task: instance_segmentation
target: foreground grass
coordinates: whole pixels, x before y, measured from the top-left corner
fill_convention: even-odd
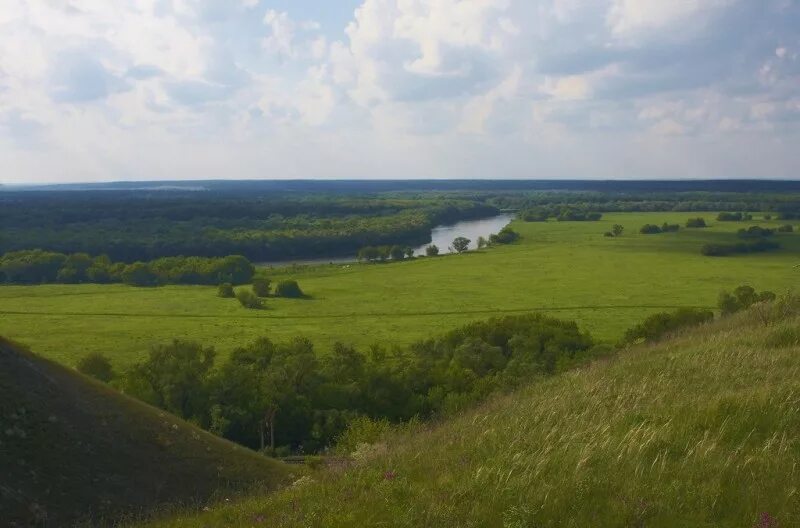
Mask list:
[[[272,278],[296,278],[312,300],[268,299],[266,311],[247,311],[234,300],[218,298],[214,287],[131,288],[121,285],[0,286],[0,333],[25,343],[47,357],[72,366],[87,352],[103,352],[122,368],[143,357],[150,346],[177,338],[196,340],[216,347],[223,356],[236,346],[266,335],[277,341],[304,334],[325,350],[338,339],[364,349],[372,343],[405,344],[450,330],[468,322],[502,314],[541,311],[560,318],[573,319],[600,339],[617,340],[625,330],[651,313],[684,306],[711,307],[720,291],[748,282],[761,289],[781,290],[792,286],[798,274],[793,268],[800,253],[800,234],[780,235],[785,250],[774,253],[718,258],[703,257],[698,251],[703,244],[723,240],[737,229],[755,224],[773,227],[783,222],[714,223],[715,213],[627,213],[605,215],[601,222],[514,223],[523,238],[519,244],[461,255],[382,265],[327,266],[308,269],[271,269]],[[711,228],[656,235],[639,235],[638,230],[644,223],[684,223],[688,217],[703,216],[713,224]],[[602,233],[618,222],[627,229],[621,238],[603,238]]]
[[[677,527],[784,527],[800,525],[800,343],[797,319],[773,328],[759,326],[746,315],[702,328],[654,347],[640,347],[621,353],[618,358],[535,384],[520,392],[498,398],[456,419],[388,439],[387,443],[372,450],[376,454],[339,471],[330,471],[275,495],[261,496],[196,515],[166,519],[150,527],[292,526],[325,527],[380,526],[435,527]]]

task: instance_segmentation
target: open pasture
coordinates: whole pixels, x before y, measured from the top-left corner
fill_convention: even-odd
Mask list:
[[[539,311],[575,321],[598,338],[613,341],[620,337],[624,330],[652,313],[686,306],[712,307],[720,290],[747,283],[759,289],[778,291],[793,287],[800,276],[800,233],[775,235],[784,247],[777,252],[713,258],[699,254],[705,243],[736,241],[735,230],[753,225],[775,227],[787,222],[762,220],[762,214],[747,222],[716,222],[716,213],[683,213],[665,212],[605,214],[600,222],[514,222],[513,227],[523,236],[519,243],[461,255],[417,259],[397,263],[337,265],[308,268],[276,268],[269,273],[273,279],[296,278],[311,300],[267,299],[267,310],[245,310],[233,299],[218,298],[214,287],[172,286],[151,289],[114,285],[0,286],[0,335],[26,343],[46,357],[71,365],[88,352],[104,352],[121,368],[141,358],[151,344],[186,338],[215,346],[221,355],[264,334],[278,341],[299,335],[311,338],[321,352],[338,340],[364,349],[371,344],[404,344],[446,331],[464,323],[502,314]],[[711,227],[644,236],[637,231],[644,224],[680,223],[697,216],[704,217]],[[622,237],[607,238],[602,235],[616,223],[626,227]]]

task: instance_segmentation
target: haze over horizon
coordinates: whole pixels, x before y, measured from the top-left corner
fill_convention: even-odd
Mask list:
[[[0,181],[5,184],[212,179],[585,179],[798,178],[800,151],[800,0],[695,0],[680,2],[649,0],[147,0],[108,3],[98,0],[8,0],[0,14]]]

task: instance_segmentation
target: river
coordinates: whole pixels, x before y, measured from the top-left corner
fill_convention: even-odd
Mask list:
[[[462,236],[471,240],[469,249],[475,249],[478,237],[482,236],[488,239],[489,235],[499,232],[502,228],[509,224],[515,216],[511,214],[502,214],[497,216],[483,219],[462,221],[451,225],[440,225],[431,230],[431,241],[415,248],[415,255],[424,255],[426,247],[434,243],[439,249],[441,254],[449,254],[452,241],[457,237]],[[256,264],[260,266],[281,267],[295,265],[310,265],[348,263],[357,261],[355,256],[348,257],[325,257],[274,262],[264,262]]]

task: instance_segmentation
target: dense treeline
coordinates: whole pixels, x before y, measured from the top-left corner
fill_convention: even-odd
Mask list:
[[[302,198],[234,195],[213,196],[206,193],[130,192],[45,193],[0,193],[0,252],[37,249],[66,253],[106,254],[113,260],[128,263],[172,256],[189,255],[211,257],[240,254],[252,260],[282,260],[323,255],[348,255],[367,245],[420,245],[429,240],[431,228],[437,225],[491,216],[499,212],[497,208],[479,201],[451,199],[444,197],[411,199],[346,196],[309,196]]]
[[[565,192],[561,191],[543,192],[495,193],[485,201],[502,209],[515,209],[529,213],[528,221],[541,220],[541,211],[547,212],[549,217],[557,216],[548,212],[569,207],[602,213],[621,212],[673,212],[710,211],[720,212],[733,211],[766,211],[773,212],[779,217],[787,219],[800,219],[800,194],[793,192],[781,194],[769,192],[759,193],[747,192],[622,192],[611,190],[607,192]]]
[[[218,258],[188,257],[168,257],[146,262],[136,262],[129,264],[114,262],[106,255],[93,257],[84,253],[67,254],[38,250],[8,252],[0,258],[0,283],[25,284],[60,283],[70,284],[87,283],[124,283],[136,286],[154,286],[168,284],[184,284],[217,285],[221,283],[242,284],[250,282],[256,269],[245,257],[234,255]]]
[[[598,212],[592,211],[580,206],[560,205],[543,205],[521,211],[519,216],[523,220],[529,222],[539,222],[546,221],[550,218],[554,218],[558,221],[597,221],[602,218],[602,214]]]
[[[300,337],[281,344],[264,338],[234,351],[228,360],[215,366],[215,350],[196,343],[177,341],[151,349],[148,358],[114,381],[125,392],[196,423],[227,438],[255,448],[269,448],[278,452],[318,451],[331,445],[353,419],[360,417],[398,422],[456,410],[483,398],[492,391],[516,386],[539,376],[552,375],[610,351],[609,347],[599,346],[573,322],[562,321],[537,314],[498,318],[465,326],[436,339],[423,340],[405,348],[373,346],[365,354],[341,343],[319,355],[310,341]],[[86,373],[109,379],[111,369],[92,357]]]

